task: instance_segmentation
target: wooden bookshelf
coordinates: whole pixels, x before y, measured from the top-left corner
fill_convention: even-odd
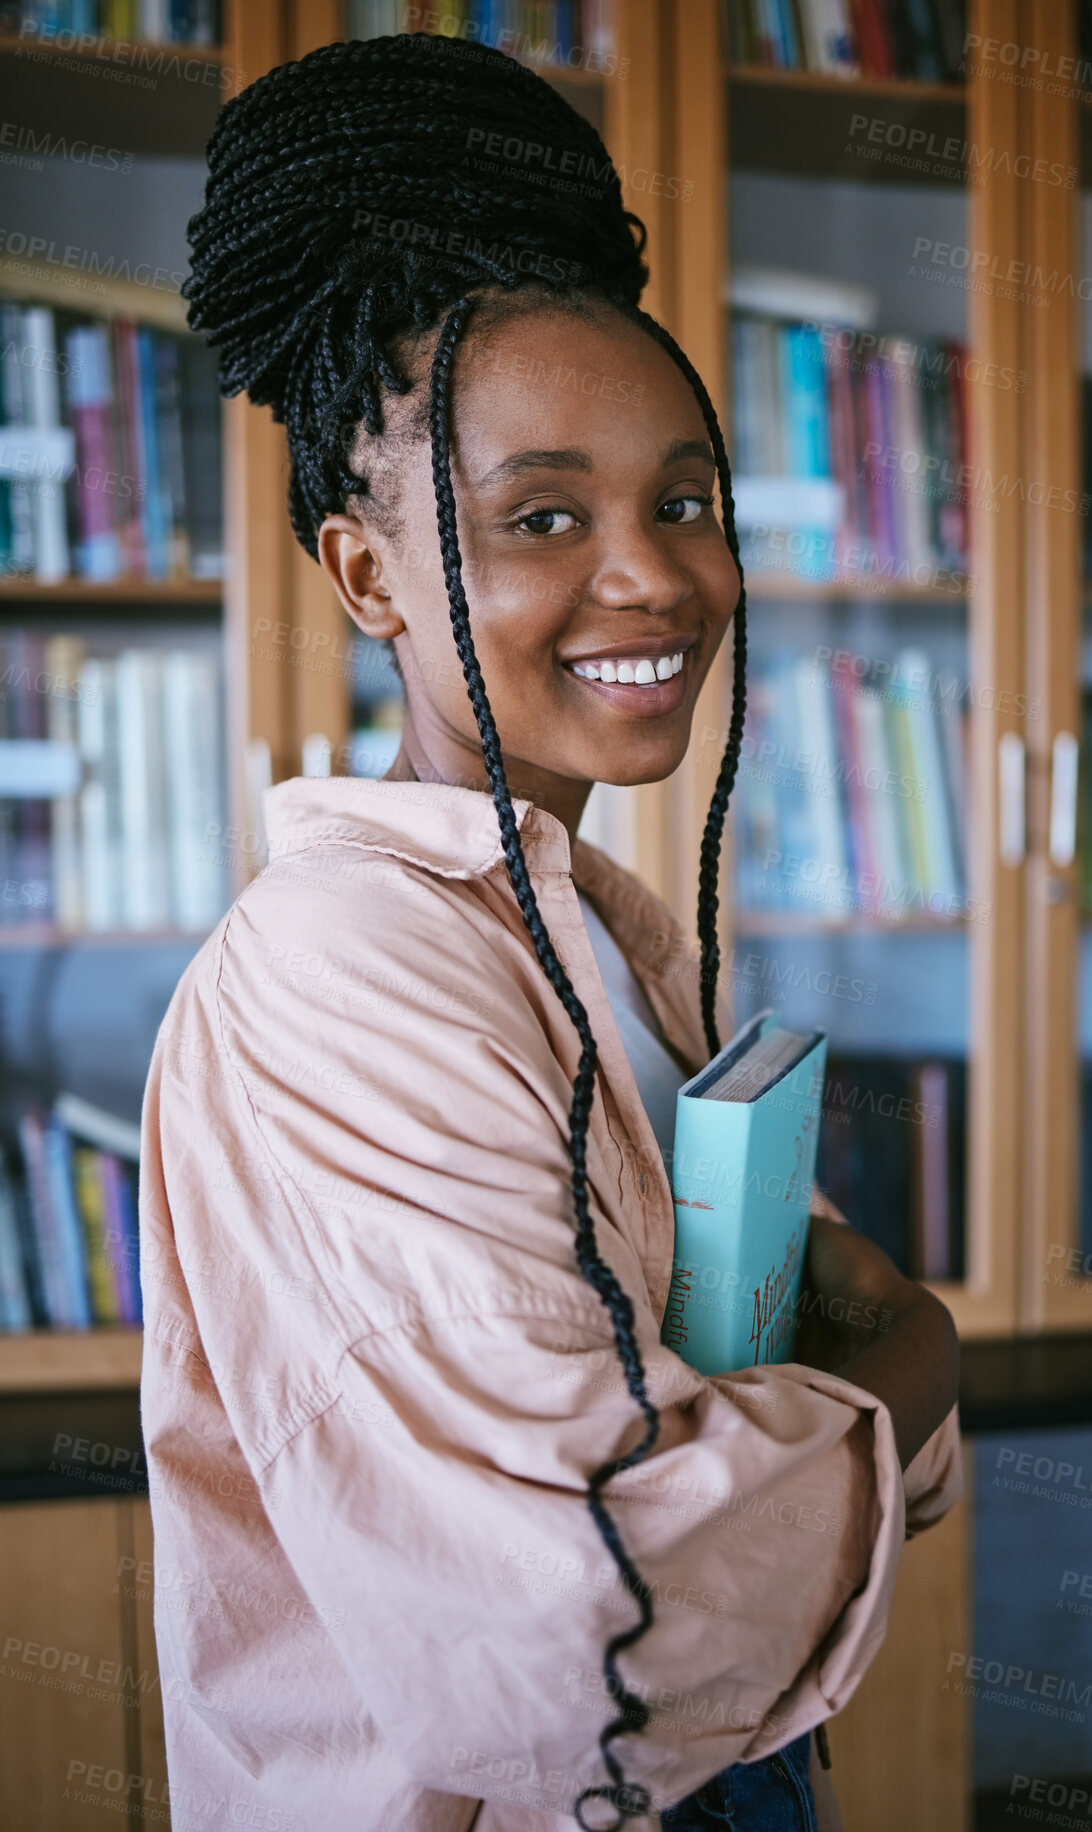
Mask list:
[[[178,333],[186,331],[188,308],[179,291],[166,283],[151,265],[148,285],[63,264],[65,258],[51,262],[3,251],[0,255],[0,296],[26,303],[38,303],[96,318],[129,317],[159,329]]]
[[[171,606],[219,606],[223,600],[224,584],[221,580],[152,581],[135,578],[124,578],[100,583],[74,578],[52,583],[40,583],[31,578],[0,577],[0,604],[47,607],[58,605],[90,606],[96,609],[118,607],[129,613],[135,608],[159,609]]]
[[[730,83],[779,90],[800,90],[821,94],[826,93],[858,99],[900,99],[916,107],[933,102],[964,104],[967,92],[962,84],[929,83],[906,79],[853,75],[841,76],[829,73],[774,68],[725,61],[722,72]]]
[[[31,52],[62,58],[73,57],[94,61],[114,62],[119,48],[129,52],[146,53],[148,61],[160,57],[202,61],[211,64],[223,64],[226,60],[224,46],[204,46],[171,41],[119,40],[99,33],[83,34],[67,29],[54,34],[18,31],[14,36],[0,36],[0,54],[26,57]],[[88,36],[94,39],[90,44],[83,42]]]
[[[139,1386],[143,1339],[142,1329],[101,1327],[85,1331],[40,1330],[14,1334],[0,1334],[0,1395],[126,1389]]]
[[[65,930],[52,925],[27,923],[0,927],[0,950],[57,950],[79,948],[148,948],[190,945],[197,947],[210,931],[167,928],[151,930]]]
[[[912,605],[945,604],[964,610],[969,596],[965,589],[953,591],[938,587],[924,587],[902,582],[888,583],[866,579],[836,578],[829,580],[819,580],[789,571],[754,571],[747,569],[745,575],[748,600],[800,599],[818,603],[895,603]]]
[[[880,937],[887,938],[909,934],[938,935],[966,930],[968,919],[962,915],[946,919],[912,914],[903,919],[886,920],[855,915],[840,919],[815,916],[794,916],[791,911],[753,911],[737,906],[733,912],[733,924],[737,934],[745,937],[776,936]]]

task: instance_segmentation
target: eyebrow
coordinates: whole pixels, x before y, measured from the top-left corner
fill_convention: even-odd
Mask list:
[[[662,455],[662,463],[665,468],[673,463],[684,460],[697,460],[715,467],[715,460],[711,445],[705,440],[683,440],[674,442]]]
[[[513,454],[501,461],[477,480],[479,488],[533,470],[575,470],[587,473],[595,469],[590,453],[581,448],[563,448],[557,449],[531,448]],[[679,440],[670,445],[662,455],[661,463],[663,467],[685,460],[696,460],[714,467],[715,461],[711,446],[704,440]]]
[[[556,470],[575,470],[590,472],[593,468],[593,462],[589,453],[581,448],[544,449],[534,448],[512,454],[493,467],[477,481],[480,487],[526,471],[543,469]]]

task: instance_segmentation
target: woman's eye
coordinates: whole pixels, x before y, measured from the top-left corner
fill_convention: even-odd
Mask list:
[[[571,511],[560,509],[544,509],[524,513],[517,519],[515,526],[533,535],[546,535],[568,533],[576,524],[576,517]]]
[[[699,520],[703,507],[712,507],[713,497],[696,494],[690,494],[669,500],[661,506],[660,515],[670,525],[681,525]]]

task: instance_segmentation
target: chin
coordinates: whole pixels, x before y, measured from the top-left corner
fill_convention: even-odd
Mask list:
[[[666,780],[676,771],[687,754],[689,736],[682,743],[662,748],[656,757],[621,761],[613,764],[600,758],[597,762],[592,780],[611,786],[632,787]]]

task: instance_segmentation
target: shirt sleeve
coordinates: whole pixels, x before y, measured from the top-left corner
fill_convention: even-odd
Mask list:
[[[957,1402],[943,1421],[924,1443],[903,1472],[903,1484],[906,1509],[906,1538],[910,1539],[942,1519],[962,1496],[964,1486],[961,1436]],[[814,1185],[809,1213],[847,1225],[847,1218],[830,1199]]]
[[[383,983],[382,1003],[362,999],[359,969],[315,1001],[324,962],[354,960],[340,884],[336,903],[269,917],[261,897],[236,905],[212,992],[191,1011],[219,1070],[177,1088],[187,1013],[159,1048],[159,1181],[183,1261],[226,1239],[246,1303],[226,1305],[216,1284],[190,1283],[193,1323],[213,1367],[246,1363],[254,1383],[300,1396],[269,1424],[227,1387],[223,1399],[281,1548],[320,1620],[339,1619],[338,1652],[358,1693],[360,1717],[417,1785],[485,1797],[518,1785],[565,1814],[581,1790],[607,1780],[597,1738],[616,1713],[603,1678],[604,1646],[639,1616],[586,1502],[590,1472],[639,1442],[644,1423],[621,1374],[608,1314],[577,1268],[567,1139],[573,1073],[550,1046],[541,1005],[554,996],[535,961],[499,964],[490,934],[419,898],[369,912],[368,986]],[[654,1626],[618,1656],[622,1677],[648,1708],[647,1726],[612,1743],[630,1781],[644,1783],[662,1811],[730,1762],[757,1760],[845,1706],[883,1641],[907,1515],[890,1414],[879,1399],[836,1376],[791,1363],[705,1380],[661,1344],[630,1230],[613,1226],[601,1193],[613,1169],[589,1151],[590,1206],[600,1252],[633,1303],[633,1327],[660,1425],[651,1455],[610,1481],[604,1496],[626,1551],[649,1587]],[[207,1174],[219,1141],[235,1162],[214,1187]],[[412,977],[393,971],[402,957],[426,964]]]

